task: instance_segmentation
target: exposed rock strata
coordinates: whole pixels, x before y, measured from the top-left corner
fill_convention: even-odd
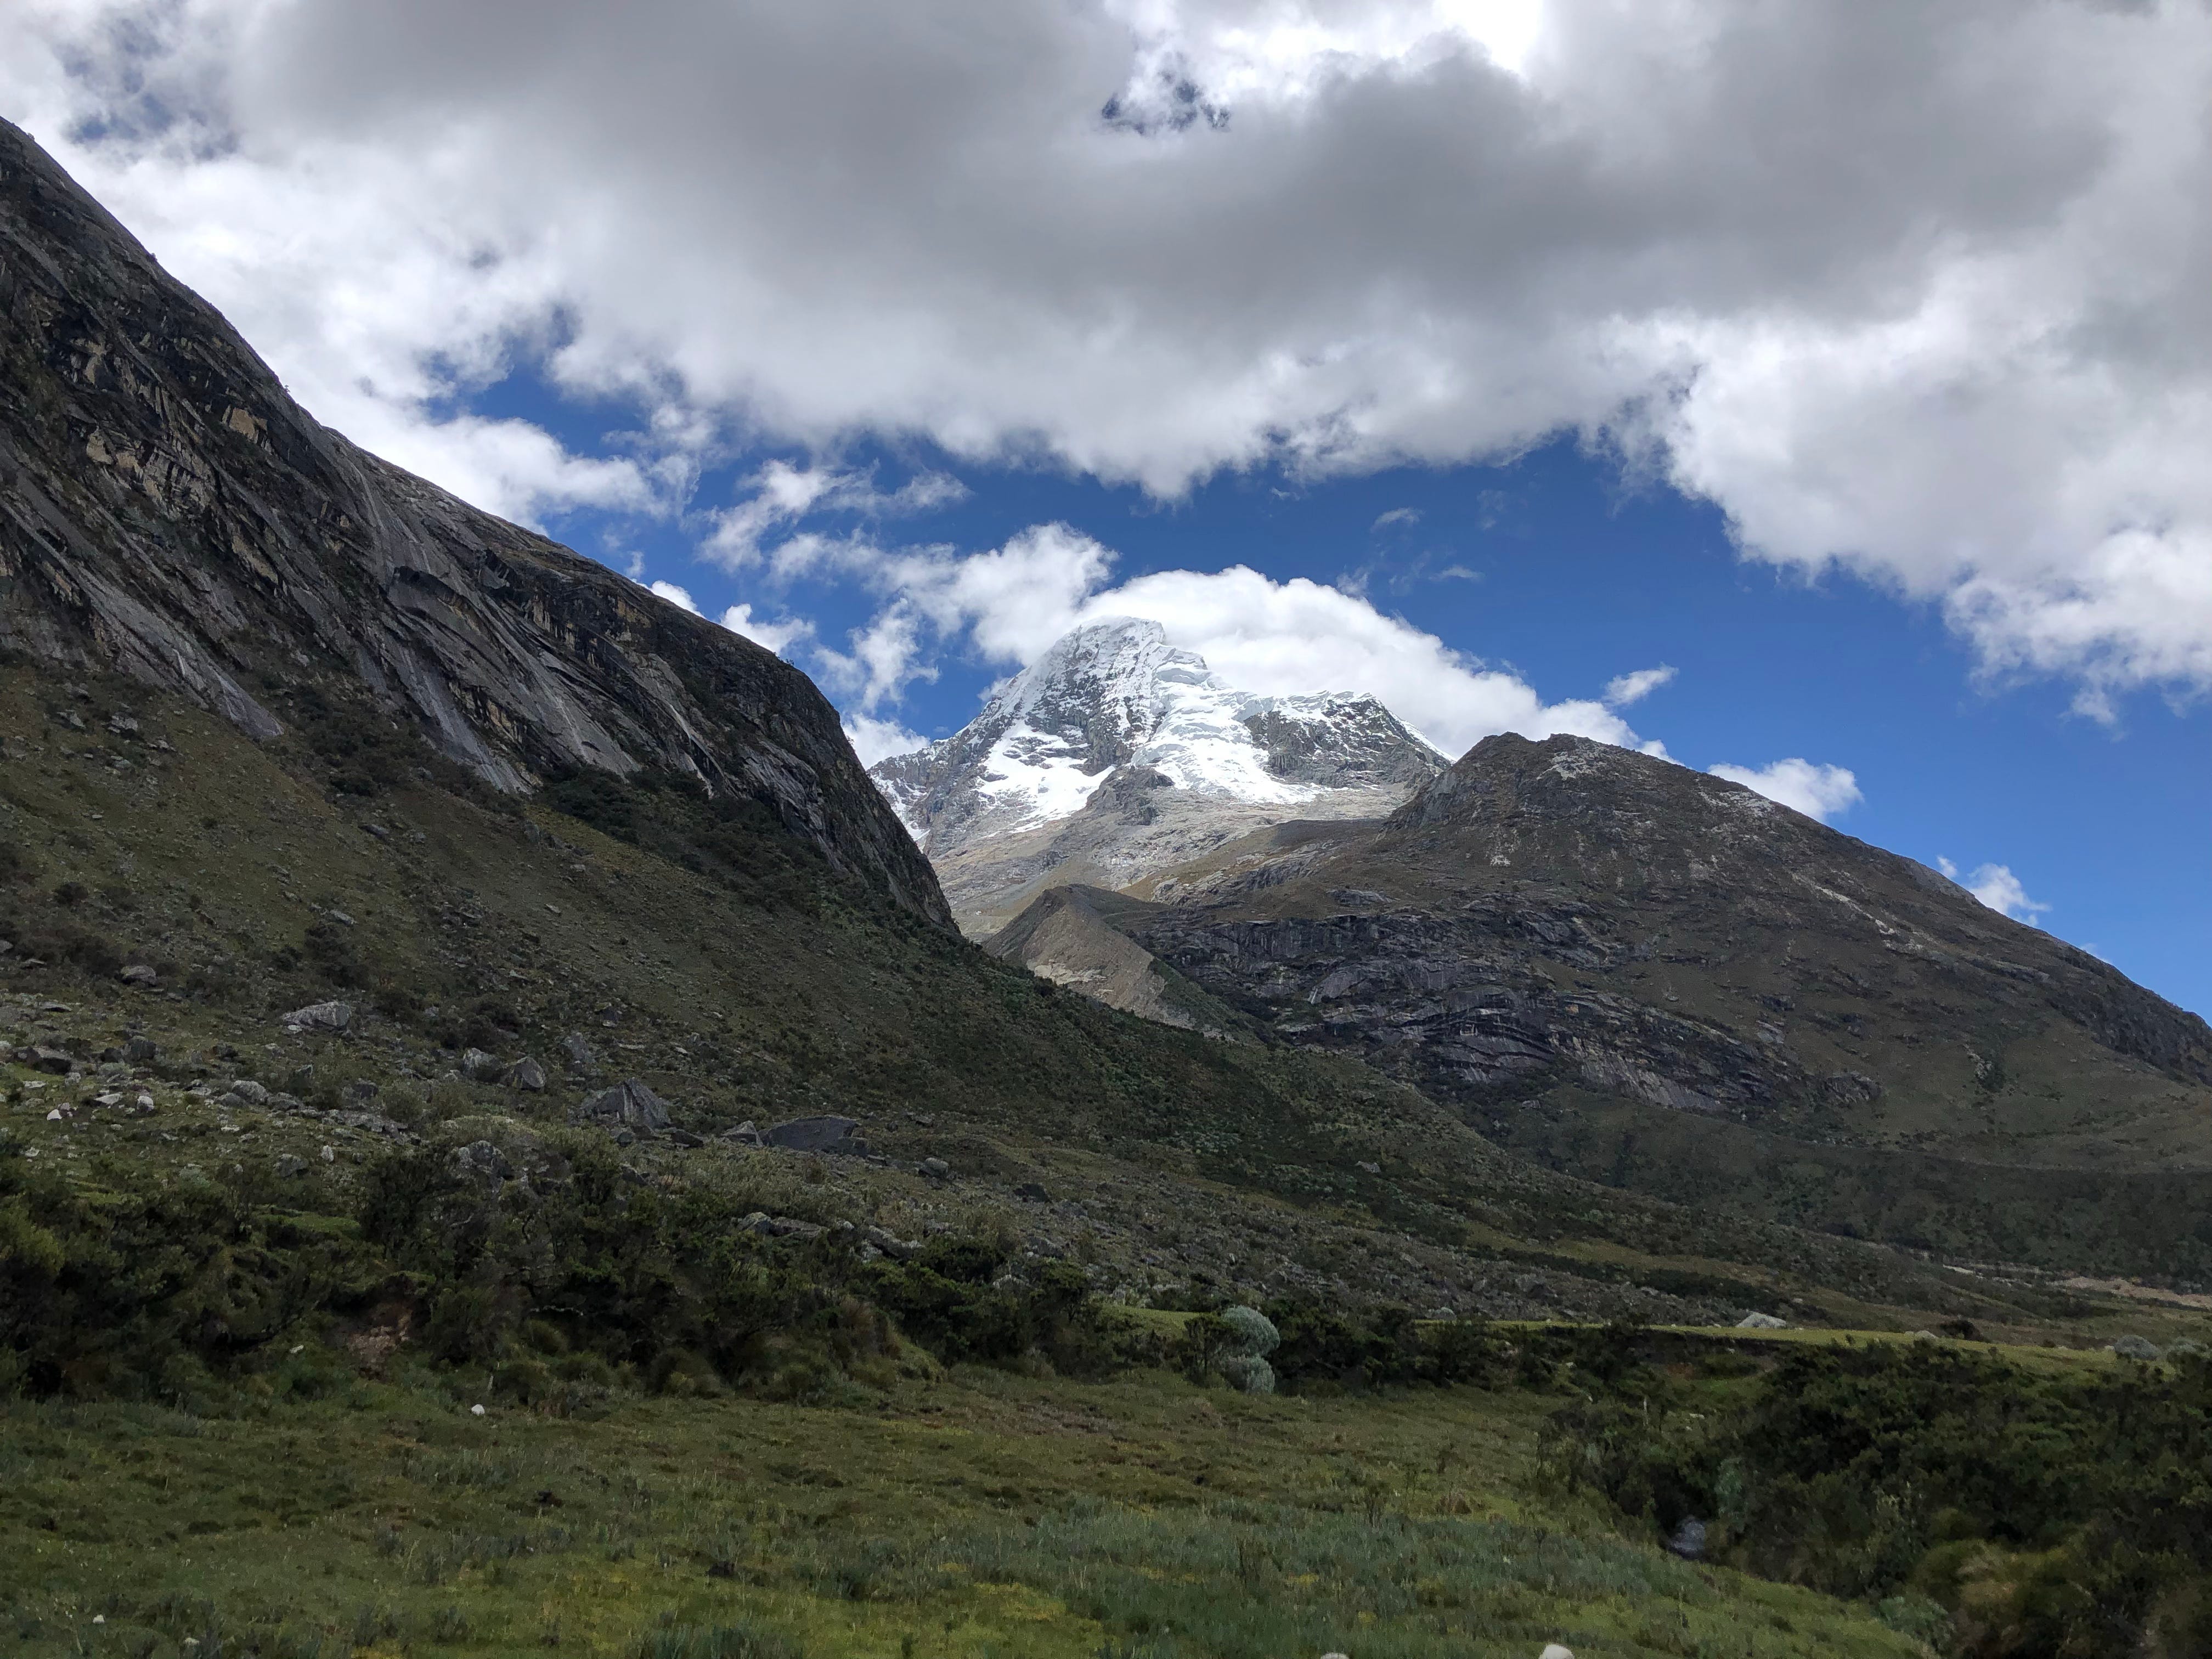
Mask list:
[[[761,800],[839,868],[859,873],[922,915],[948,918],[933,873],[865,778],[829,705],[803,675],[759,647],[664,602],[584,557],[483,513],[359,449],[309,417],[218,314],[178,283],[19,130],[0,125],[0,645],[61,669],[116,671],[194,700],[259,739],[283,734],[276,691],[309,685],[349,699],[364,685],[380,714],[416,721],[434,747],[499,790],[519,791],[565,769],[664,769]]]

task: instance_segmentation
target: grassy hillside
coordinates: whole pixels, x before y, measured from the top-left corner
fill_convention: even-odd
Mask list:
[[[855,1117],[885,1167],[830,1161],[838,1182],[865,1172],[921,1227],[1041,1184],[1050,1201],[1014,1206],[1025,1236],[1083,1262],[1104,1290],[1311,1294],[1512,1314],[1711,1319],[1794,1295],[1847,1322],[1894,1324],[1951,1314],[2027,1324],[2067,1315],[2069,1299],[2027,1282],[1963,1281],[1893,1253],[1818,1235],[1723,1221],[1553,1176],[1496,1151],[1449,1113],[1352,1061],[1165,1029],[1066,994],[835,878],[809,849],[749,809],[722,811],[681,787],[575,776],[524,806],[477,792],[395,728],[356,708],[278,705],[295,735],[258,746],[210,716],[109,684],[61,685],[18,666],[0,673],[0,936],[11,941],[0,1041],[76,1050],[73,1079],[10,1062],[7,1133],[88,1176],[106,1152],[115,1170],[265,1176],[287,1155],[312,1165],[276,1191],[306,1209],[354,1205],[368,1147],[400,1142],[280,1108],[224,1106],[229,1080],[246,1077],[324,1111],[362,1103],[429,1145],[478,1138],[483,1118],[526,1139],[561,1125],[590,1090],[635,1075],[662,1094],[693,1134],[830,1111]],[[466,1049],[542,1062],[552,1086],[533,1094],[461,1074]],[[286,1034],[277,1015],[331,997],[359,1011],[348,1035]],[[631,1158],[703,1170],[711,1160],[659,1146]],[[590,1062],[572,1071],[560,1046],[572,1034],[589,1042]],[[155,969],[155,989],[122,985],[121,967]],[[131,1032],[155,1043],[151,1064],[125,1058]],[[913,1176],[927,1156],[951,1165],[947,1182]],[[83,1105],[77,1119],[50,1121],[55,1103]]]

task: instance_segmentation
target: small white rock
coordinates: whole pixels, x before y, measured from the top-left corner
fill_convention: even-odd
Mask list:
[[[1538,1659],[1575,1659],[1571,1650],[1560,1644],[1549,1644],[1543,1649]]]
[[[480,1402],[472,1406],[471,1409],[471,1415],[477,1417],[486,1416],[487,1407]]]

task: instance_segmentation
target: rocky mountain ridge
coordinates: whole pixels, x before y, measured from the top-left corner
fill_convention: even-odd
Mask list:
[[[1759,1213],[1910,1243],[2005,1237],[2024,1260],[2081,1228],[2129,1222],[2142,1242],[2212,1264],[2212,1030],[2086,953],[1996,914],[1935,871],[1846,836],[1739,786],[1588,739],[1487,738],[1384,822],[1276,825],[1081,907],[1089,927],[1122,941],[1111,976],[1087,980],[1086,945],[1067,927],[1024,916],[992,943],[1001,954],[1094,994],[1145,981],[1127,945],[1150,954],[1156,981],[1185,983],[1256,1036],[1355,1055],[1459,1109],[1491,1139],[1586,1176],[1698,1203],[1752,1203]]]
[[[398,722],[493,790],[519,793],[568,770],[677,774],[720,796],[758,801],[830,862],[934,921],[948,918],[934,876],[864,776],[830,706],[805,677],[756,645],[680,611],[586,558],[484,513],[357,448],[304,412],[220,315],[173,279],[20,130],[0,127],[0,646],[58,670],[113,670],[216,711],[257,740],[276,739],[312,715],[355,750],[381,744]]]
[[[1113,617],[1074,629],[996,693],[975,722],[927,749],[878,762],[871,772],[934,864],[962,923],[972,934],[995,931],[1036,892],[1075,880],[1120,887],[1261,826],[1288,818],[1382,815],[1444,766],[1443,759],[1371,696],[1351,692],[1266,697],[1233,690],[1195,653],[1173,647],[1157,622]]]

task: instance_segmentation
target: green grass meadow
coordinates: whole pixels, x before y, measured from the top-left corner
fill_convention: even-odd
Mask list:
[[[24,1659],[368,1659],[369,1656],[578,1654],[659,1659],[781,1659],[811,1656],[1283,1659],[1340,1650],[1359,1659],[1534,1655],[1552,1640],[1589,1656],[1909,1655],[1923,1650],[1855,1605],[1674,1559],[1535,1476],[1536,1431],[1555,1399],[1461,1389],[1318,1400],[1244,1396],[1146,1371],[1091,1386],[964,1367],[836,1407],[789,1407],[731,1397],[626,1401],[592,1421],[493,1408],[479,1418],[450,1374],[403,1385],[345,1380],[326,1399],[246,1399],[222,1415],[195,1416],[143,1403],[0,1405],[0,1639]]]

